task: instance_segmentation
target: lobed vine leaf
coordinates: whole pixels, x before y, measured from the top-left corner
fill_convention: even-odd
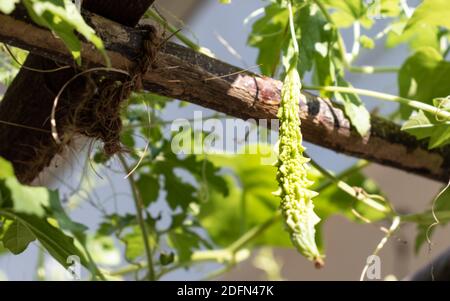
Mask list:
[[[410,19],[405,30],[413,30],[426,24],[437,27],[441,26],[450,29],[450,2],[446,0],[424,0],[414,11],[414,13]]]
[[[450,95],[450,87],[448,84],[448,79],[450,76],[450,63],[444,60],[442,56],[436,49],[429,47],[423,47],[417,51],[404,62],[399,73],[398,78],[399,92],[400,96],[421,101],[433,105],[433,99],[438,98],[444,98]],[[402,118],[407,119],[412,112],[411,107],[401,106]]]
[[[431,149],[446,145],[450,143],[450,121],[441,121],[431,114],[423,111],[413,112],[409,119],[406,121],[401,129],[415,136],[418,140],[424,139],[428,139],[428,148]]]
[[[339,27],[348,27],[352,25],[357,21],[366,27],[372,27],[373,21],[368,15],[368,6],[365,1],[361,0],[320,0],[325,4],[330,7],[334,10],[331,15],[334,23]]]
[[[288,35],[288,12],[277,4],[273,3],[265,7],[264,11],[264,15],[253,24],[252,31],[249,36],[248,43],[251,46],[259,49],[257,63],[260,64],[260,70],[265,75],[272,76],[276,74],[277,68],[280,63],[281,53]]]

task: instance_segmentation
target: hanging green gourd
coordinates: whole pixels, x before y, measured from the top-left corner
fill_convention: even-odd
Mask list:
[[[290,235],[293,244],[299,252],[309,259],[315,262],[316,266],[319,267],[323,265],[323,260],[315,241],[315,226],[321,219],[315,214],[312,199],[318,194],[308,188],[314,183],[307,178],[308,163],[310,159],[303,157],[304,148],[302,145],[302,136],[300,128],[301,122],[299,116],[299,102],[300,98],[301,82],[299,74],[297,70],[298,54],[298,46],[295,33],[291,3],[289,1],[288,6],[290,13],[291,38],[290,55],[284,57],[286,73],[282,90],[282,94],[278,117],[280,121],[278,149],[279,153],[277,165],[277,180],[279,184],[279,189],[277,193],[281,199],[280,209],[284,218],[286,228]]]

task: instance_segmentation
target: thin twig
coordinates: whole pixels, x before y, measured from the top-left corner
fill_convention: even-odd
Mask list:
[[[141,231],[147,259],[148,275],[148,280],[152,281],[156,280],[156,276],[155,271],[153,265],[153,258],[152,249],[150,245],[149,238],[149,233],[146,222],[144,218],[143,211],[144,205],[138,188],[132,174],[128,178],[131,188],[135,205],[137,216],[138,221]],[[130,170],[127,164],[126,160],[122,154],[118,154],[118,158],[126,172]]]

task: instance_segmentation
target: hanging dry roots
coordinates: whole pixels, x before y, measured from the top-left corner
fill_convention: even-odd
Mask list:
[[[83,71],[83,75],[77,75],[81,70],[74,69],[61,71],[60,75],[65,79],[64,84],[56,83],[46,81],[44,89],[56,96],[60,95],[54,103],[52,117],[46,121],[44,128],[49,130],[50,138],[40,139],[45,143],[40,143],[40,147],[33,150],[33,153],[26,162],[20,162],[19,167],[16,171],[21,182],[30,182],[46,167],[48,166],[55,155],[62,152],[65,146],[69,145],[75,135],[83,135],[103,142],[104,154],[109,157],[123,150],[120,140],[120,134],[122,130],[121,112],[132,91],[143,89],[142,77],[154,64],[162,40],[153,26],[145,26],[144,30],[149,34],[144,42],[142,56],[138,60],[134,68],[128,72],[116,72],[117,70],[105,68],[94,68]],[[56,78],[56,74],[49,78]]]

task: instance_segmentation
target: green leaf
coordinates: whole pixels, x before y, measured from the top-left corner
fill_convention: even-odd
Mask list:
[[[141,194],[144,204],[145,207],[147,207],[152,203],[156,201],[158,197],[160,188],[159,181],[157,177],[151,174],[141,174],[136,184]]]
[[[8,250],[4,247],[2,242],[0,240],[0,256],[7,252]]]
[[[14,254],[19,254],[23,252],[28,246],[32,242],[36,239],[32,232],[23,224],[15,220],[9,227],[2,239],[4,247],[6,248]]]
[[[211,161],[207,159],[201,159],[200,160],[201,156],[191,155],[182,160],[178,159],[175,164],[189,172],[194,176],[199,183],[205,181],[207,185],[218,191],[224,195],[228,195],[228,187],[222,176],[219,174],[219,168],[213,165]]]
[[[320,0],[330,8],[334,9],[334,11],[331,15],[334,22],[338,27],[348,27],[352,25],[355,21],[359,21],[363,26],[367,27],[371,27],[374,22],[370,19],[368,15],[368,7],[363,0]]]
[[[184,210],[192,203],[198,203],[200,190],[190,183],[183,181],[176,171],[187,171],[195,178],[200,185],[210,186],[224,194],[228,192],[226,183],[221,176],[217,174],[219,170],[207,160],[199,160],[197,156],[190,155],[183,159],[178,158],[172,151],[170,143],[166,141],[163,147],[164,156],[164,160],[160,160],[156,161],[153,167],[153,172],[162,175],[164,188],[167,192],[166,200],[173,210],[179,206]]]
[[[21,213],[17,213],[9,211],[0,211],[0,214],[8,218],[13,219],[23,224],[39,241],[42,245],[49,253],[49,254],[63,266],[67,268],[70,264],[67,261],[68,257],[73,255],[77,256],[81,259],[81,263],[85,266],[88,266],[86,260],[81,252],[74,244],[73,238],[66,235],[59,229],[53,226],[48,222],[46,220],[33,215],[29,215]]]
[[[357,94],[335,93],[336,100],[342,102],[344,106],[345,113],[350,120],[352,124],[356,129],[361,136],[366,136],[369,132],[371,127],[370,118],[370,114],[367,110],[364,104]],[[337,82],[338,86],[349,87],[353,87],[340,76],[338,76],[338,80]]]
[[[111,266],[115,266],[121,263],[121,254],[115,243],[114,239],[112,237],[102,236],[89,236],[87,240],[87,246],[92,256],[93,260],[96,264],[99,264]]]
[[[65,267],[69,264],[66,261],[69,256],[74,255],[79,256],[85,266],[86,262],[82,254],[74,244],[73,239],[65,234],[59,229],[49,223],[47,219],[54,216],[63,228],[74,232],[80,234],[86,229],[83,225],[73,222],[65,213],[60,203],[57,193],[42,187],[31,187],[20,184],[13,173],[11,165],[4,160],[0,158],[0,215],[14,221],[13,228],[9,227],[3,238],[5,244],[5,236],[9,243],[7,244],[13,252],[20,252],[24,250],[32,236],[38,239],[45,249],[59,262]],[[14,239],[14,233],[18,234]]]
[[[183,211],[186,210],[191,203],[198,203],[197,190],[194,186],[181,180],[181,178],[172,171],[174,170],[166,170],[164,173],[164,188],[167,192],[167,196],[166,198],[169,205],[172,209],[176,209],[179,205]]]
[[[402,131],[403,130],[413,135],[418,139],[429,139],[428,148],[431,149],[438,147],[443,146],[450,143],[450,121],[445,122],[439,121],[431,114],[420,111],[418,112],[414,112],[402,127]]]
[[[227,246],[251,228],[273,218],[279,208],[279,198],[272,194],[278,187],[276,180],[276,168],[272,165],[276,157],[273,153],[271,146],[265,145],[258,147],[251,145],[247,151],[240,155],[222,154],[207,155],[214,164],[232,172],[235,177],[226,176],[230,192],[228,196],[212,191],[208,202],[202,205],[199,217],[201,225],[206,229],[214,242],[223,247]],[[266,231],[255,241],[254,245],[284,246],[291,247],[289,236],[284,230],[280,220]]]
[[[185,262],[189,260],[194,250],[199,249],[202,240],[200,238],[197,234],[186,229],[180,228],[175,231],[171,231],[168,236],[170,245],[177,250],[178,259],[181,263]]]
[[[14,171],[11,163],[0,157],[0,180],[3,180],[12,177],[14,177]]]
[[[375,43],[374,40],[369,37],[365,35],[362,35],[359,40],[360,44],[361,42],[362,47],[369,49],[373,49],[375,47]]]
[[[52,217],[56,219],[61,229],[69,231],[77,235],[82,235],[88,228],[84,225],[76,222],[71,219],[67,214],[62,206],[57,192],[50,192],[51,197],[49,199],[49,209],[50,207]]]
[[[133,228],[132,226],[132,231],[126,234],[122,237],[121,236],[121,241],[125,243],[126,248],[125,255],[128,261],[133,262],[138,258],[143,255],[145,251],[145,247],[143,241],[142,233],[139,227],[138,226],[134,226]]]
[[[448,85],[448,79],[450,76],[450,63],[445,61],[438,51],[430,47],[423,47],[406,60],[399,72],[398,80],[399,84],[400,96],[421,101],[425,103],[433,105],[433,99],[438,98],[444,98],[450,95],[450,85]],[[413,110],[409,107],[401,106],[402,118],[407,119]]]
[[[431,47],[440,52],[439,29],[435,27],[428,24],[422,24],[419,26],[415,26],[413,30],[404,30],[407,25],[408,20],[406,17],[401,19],[390,24],[389,31],[387,35],[386,42],[386,47],[392,48],[397,46],[402,43],[408,43],[410,49],[414,51],[418,50],[423,47]]]
[[[0,215],[0,242],[2,239],[5,232],[6,234],[6,232],[11,224],[13,223],[13,220],[9,219],[6,218]]]
[[[259,49],[259,55],[258,53],[257,63],[260,64],[260,70],[265,75],[272,76],[275,74],[281,58],[281,52],[288,36],[288,13],[286,9],[281,7],[278,4],[274,3],[265,7],[265,14],[253,24],[252,31],[247,42],[251,46]]]
[[[0,3],[0,12],[2,12],[5,14],[10,14],[14,9],[16,4],[19,3],[20,0],[1,0]]]
[[[104,56],[107,61],[107,66],[109,63],[102,40],[96,35],[94,30],[86,23],[74,4],[71,0],[24,0],[24,3],[28,11],[31,18],[39,25],[44,26],[55,32],[64,42],[79,65],[81,62],[81,43],[77,37],[76,32],[82,35],[85,39],[93,44]]]
[[[174,262],[175,258],[175,254],[171,252],[171,253],[168,254],[163,252],[163,253],[160,254],[160,256],[159,260],[162,266],[166,266]]]
[[[333,29],[326,26],[327,22],[318,10],[313,10],[310,5],[303,7],[296,12],[294,17],[296,26],[298,44],[301,45],[299,51],[299,64],[298,68],[299,72],[302,76],[308,71],[312,70],[313,65],[318,63],[323,59],[328,57],[331,53],[333,49]],[[328,76],[328,70],[322,70],[326,72],[322,76]]]
[[[326,21],[323,16],[317,9],[312,9],[311,5],[304,6],[301,2],[295,9],[294,15],[298,42],[301,46],[299,50],[299,71],[302,76],[307,72],[311,70],[315,63],[323,72],[316,73],[321,76],[320,84],[329,84],[332,80],[327,80],[330,76],[330,67],[323,67],[324,63],[330,65],[330,56],[332,52],[336,37],[334,30],[328,26]],[[286,8],[276,3],[272,3],[265,8],[265,14],[253,24],[252,31],[247,42],[250,46],[258,48],[259,52],[257,61],[261,66],[261,72],[266,75],[274,76],[281,61],[281,54],[289,49],[289,42],[288,13]]]
[[[0,205],[12,207],[16,212],[37,215],[35,216],[43,217],[45,213],[45,207],[49,207],[51,198],[58,197],[46,188],[25,186],[19,183],[14,174],[12,165],[4,159],[0,158]]]
[[[9,190],[11,199],[13,202],[13,208],[16,213],[21,213],[33,215],[40,217],[43,217],[45,214],[45,207],[49,207],[50,199],[57,196],[45,188],[37,187],[30,187],[20,184],[16,178],[11,177],[4,181],[4,186]]]
[[[438,27],[439,26],[445,27],[450,29],[450,1],[444,0],[424,0],[414,11],[414,13],[408,23],[406,30],[415,30],[415,27],[419,26],[423,26],[423,24],[426,24]]]
[[[370,8],[373,10],[372,13],[374,16],[379,16],[380,14],[384,16],[394,17],[399,15],[402,10],[400,4],[400,0],[382,0],[380,1],[372,1],[373,4]]]
[[[115,232],[119,233],[123,231],[127,226],[135,225],[137,224],[137,220],[135,215],[127,214],[123,216],[116,214],[112,214],[110,215],[104,216],[104,220],[99,226],[97,231],[97,235],[102,236],[112,236]]]

